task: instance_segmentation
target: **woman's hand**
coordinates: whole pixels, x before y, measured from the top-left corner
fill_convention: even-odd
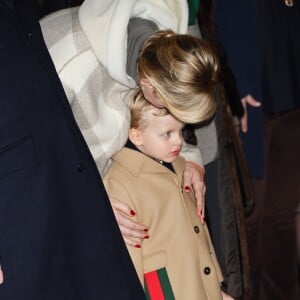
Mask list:
[[[204,200],[206,189],[204,181],[204,176],[205,172],[203,167],[192,162],[188,161],[186,161],[185,168],[183,176],[183,187],[185,191],[186,192],[190,192],[193,188],[193,190],[197,204],[197,213],[199,216],[203,225],[205,222],[205,198]]]
[[[1,264],[0,267],[0,284],[2,284],[4,280],[3,271],[2,273]]]
[[[235,299],[226,293],[222,291],[221,292],[222,296],[222,300],[233,300]]]
[[[240,127],[242,132],[245,133],[248,131],[248,121],[247,106],[249,105],[257,108],[261,106],[261,105],[262,104],[252,97],[253,96],[249,94],[247,95],[241,99],[242,104],[244,109],[244,114],[240,121]]]
[[[136,222],[131,219],[135,216],[135,212],[126,204],[111,197],[110,199],[114,213],[125,243],[129,246],[140,248],[142,243],[142,240],[149,237],[147,233],[148,232],[148,228],[141,224]]]

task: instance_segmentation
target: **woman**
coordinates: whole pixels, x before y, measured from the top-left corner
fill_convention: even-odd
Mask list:
[[[46,43],[71,105],[75,117],[92,153],[101,174],[107,169],[111,156],[125,144],[129,125],[129,113],[127,107],[127,100],[130,89],[137,85],[137,56],[146,38],[158,29],[170,28],[177,32],[185,32],[187,28],[187,1],[161,1],[157,4],[150,1],[106,1],[86,0],[81,6],[57,12],[48,16],[41,20],[41,25]],[[199,148],[190,146],[182,150],[187,160],[193,160],[198,166],[191,162],[187,162],[184,182],[184,186],[188,191],[193,187],[198,203],[198,214],[204,219],[203,201],[204,187],[202,178],[203,174],[202,161]],[[133,245],[140,243],[145,234],[146,227],[132,222],[124,217],[124,213],[131,217],[134,213],[129,207],[125,207],[116,201],[113,205],[115,210],[117,219],[127,244]],[[159,98],[161,102],[165,92],[157,91],[152,81],[146,76],[140,76],[140,84],[144,89],[145,97],[154,104]],[[190,122],[203,121],[201,108],[198,117],[191,117]],[[195,115],[195,106],[185,108],[191,115]],[[213,94],[213,87],[208,91],[200,92],[198,97],[203,98],[203,93]],[[148,20],[155,20],[157,24]],[[136,238],[129,238],[132,234]],[[211,107],[212,113],[215,107]]]

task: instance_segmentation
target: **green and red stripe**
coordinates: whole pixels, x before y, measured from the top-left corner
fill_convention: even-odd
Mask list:
[[[175,300],[175,299],[171,285],[168,276],[166,269],[167,268],[163,268],[161,269],[149,272],[145,274],[144,273],[145,285],[145,291],[147,300]]]

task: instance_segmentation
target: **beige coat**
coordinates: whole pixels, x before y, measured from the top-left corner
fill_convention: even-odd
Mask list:
[[[149,239],[144,240],[141,248],[127,247],[136,268],[140,281],[144,285],[144,274],[153,271],[165,268],[167,272],[173,291],[176,300],[216,300],[221,299],[220,284],[222,277],[206,225],[201,224],[196,213],[195,199],[182,191],[181,186],[182,173],[184,168],[184,159],[179,157],[173,165],[176,174],[152,159],[137,151],[126,148],[122,148],[113,158],[112,164],[104,177],[104,183],[109,195],[125,202],[136,211],[136,221],[149,226]]]

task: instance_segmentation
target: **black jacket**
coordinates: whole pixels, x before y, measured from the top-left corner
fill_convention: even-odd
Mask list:
[[[222,45],[227,55],[228,62],[235,77],[240,99],[249,94],[259,101],[262,101],[261,70],[261,43],[259,23],[259,17],[257,5],[259,1],[255,0],[236,1],[232,0],[223,1],[221,0],[215,0],[215,19],[218,38]],[[243,144],[251,175],[254,177],[263,177],[263,139],[262,135],[263,129],[263,106],[259,108],[254,108],[248,105],[247,109],[248,117],[248,130],[247,134],[241,133],[241,137]]]
[[[14,2],[14,11],[8,9],[0,0],[0,176],[0,261],[5,277],[5,283],[0,286],[0,300],[45,300],[144,299],[144,294],[139,282],[116,223],[111,207],[95,164],[87,146],[75,122],[68,102],[44,43],[39,26],[25,0]]]

